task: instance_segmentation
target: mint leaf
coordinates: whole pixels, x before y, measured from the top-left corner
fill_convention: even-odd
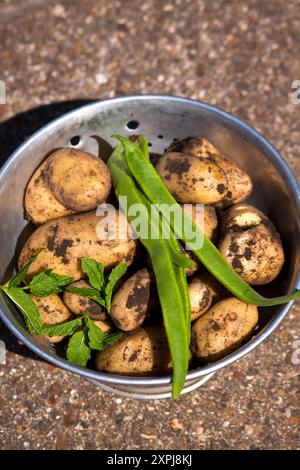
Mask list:
[[[112,269],[108,278],[108,281],[105,287],[105,300],[107,311],[110,312],[111,304],[111,299],[113,292],[113,290],[115,286],[118,281],[125,273],[128,267],[126,263],[119,263],[117,266]]]
[[[27,294],[22,290],[16,287],[6,287],[2,289],[6,294],[17,306],[23,314],[28,328],[31,333],[39,333],[42,327],[42,323],[40,317],[37,307],[28,294]]]
[[[32,264],[37,258],[38,254],[43,250],[41,248],[35,255],[31,257],[27,263],[25,265],[23,269],[19,272],[9,281],[8,286],[11,287],[16,287],[20,285],[23,281],[24,280],[29,269]]]
[[[59,287],[63,287],[73,282],[75,280],[71,277],[60,275],[55,273],[51,270],[48,270],[47,273],[48,274],[52,277],[51,278],[55,279]]]
[[[88,344],[88,340],[87,333],[83,330],[75,332],[69,341],[66,354],[69,361],[79,366],[84,367],[87,363],[91,356],[91,350]]]
[[[109,346],[113,344],[119,340],[123,335],[125,333],[121,332],[118,332],[110,334],[105,333],[105,337],[102,344],[104,349]]]
[[[76,330],[76,329],[82,325],[83,318],[82,316],[66,322],[50,325],[43,325],[39,333],[40,335],[47,336],[69,336],[73,334]]]
[[[89,345],[91,349],[102,350],[102,345],[105,334],[100,328],[96,326],[94,322],[85,314],[84,316],[85,318],[85,323],[87,327],[87,332],[89,341]]]
[[[73,286],[68,286],[63,290],[73,293],[86,297],[90,298],[104,307],[106,307],[105,301],[102,298],[98,290],[94,288],[80,288]]]
[[[87,328],[87,332],[89,341],[89,345],[91,349],[100,350],[100,351],[104,349],[109,345],[112,344],[123,336],[123,332],[120,332],[113,334],[104,333],[85,313],[84,317]]]
[[[62,288],[73,281],[73,278],[59,275],[54,273],[53,274],[51,270],[47,270],[49,271],[39,273],[38,275],[34,276],[30,283],[29,283],[28,287],[33,295],[40,297],[42,297],[61,292]]]
[[[99,263],[94,259],[88,258],[82,258],[81,261],[81,266],[83,270],[88,276],[91,286],[100,291],[102,290],[104,282],[104,268],[103,264]]]

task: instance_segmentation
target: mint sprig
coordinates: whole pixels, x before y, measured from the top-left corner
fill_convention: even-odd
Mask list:
[[[47,270],[49,271],[42,272],[35,276],[33,278],[30,282],[27,287],[30,291],[30,293],[38,297],[42,297],[61,292],[65,286],[73,282],[73,278],[56,274],[51,270]]]
[[[78,330],[80,331],[75,332],[71,338],[68,344],[67,351],[66,350],[67,359],[74,364],[82,367],[86,366],[87,363],[91,356],[91,349],[88,343],[87,331],[83,330]]]
[[[92,287],[80,288],[68,285],[73,282],[73,278],[57,274],[50,270],[42,272],[33,277],[28,284],[23,285],[29,268],[36,259],[41,250],[39,250],[14,277],[0,288],[13,302],[23,314],[27,327],[30,333],[42,336],[70,336],[66,354],[69,361],[84,368],[91,356],[92,350],[102,350],[120,339],[123,333],[119,332],[110,334],[103,332],[87,314],[66,322],[49,325],[42,322],[36,305],[28,293],[38,297],[43,297],[59,293],[64,290],[88,297],[110,310],[112,293],[119,279],[125,274],[127,267],[126,263],[121,263],[112,269],[106,280],[104,273],[104,266],[93,259],[85,258],[81,260],[82,269],[87,275]]]
[[[87,258],[81,258],[81,266],[83,270],[87,275],[92,288],[81,288],[73,286],[66,286],[66,291],[87,297],[103,306],[110,313],[112,295],[117,283],[126,272],[128,265],[125,263],[120,263],[112,269],[107,279],[104,277],[104,266],[93,259]]]

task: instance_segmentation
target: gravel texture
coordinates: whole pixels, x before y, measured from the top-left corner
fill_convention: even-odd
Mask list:
[[[2,162],[18,144],[36,129],[54,117],[88,100],[132,93],[159,92],[191,97],[215,104],[246,120],[264,134],[284,156],[300,179],[300,141],[299,136],[300,106],[292,103],[292,82],[300,78],[299,42],[300,38],[300,1],[226,0],[206,1],[70,0],[60,2],[40,0],[0,0],[0,80],[5,81],[7,89],[7,105],[0,105],[0,157]],[[0,366],[0,448],[5,449],[295,449],[300,449],[299,379],[300,375],[300,309],[298,303],[272,337],[247,357],[215,375],[205,386],[174,403],[170,400],[148,402],[119,398],[105,393],[86,381],[41,361],[16,341],[5,328],[1,327],[0,337],[7,345],[7,363]]]

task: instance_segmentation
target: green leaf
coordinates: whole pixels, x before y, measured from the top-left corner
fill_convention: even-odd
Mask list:
[[[89,341],[89,345],[91,349],[101,350],[104,348],[102,347],[104,336],[105,338],[105,334],[85,313],[85,322],[88,330],[87,331]]]
[[[8,282],[8,286],[11,287],[16,287],[20,285],[23,281],[25,278],[28,271],[30,267],[37,258],[38,254],[43,250],[41,249],[37,251],[35,255],[31,257],[27,263],[25,265],[23,269],[19,272]]]
[[[6,294],[17,306],[23,314],[28,328],[31,333],[39,333],[42,327],[42,323],[40,317],[37,307],[28,294],[27,294],[22,290],[16,287],[10,287],[8,288],[6,287],[2,289]]]
[[[128,267],[126,263],[119,263],[117,266],[112,269],[108,278],[108,282],[105,287],[105,299],[107,311],[110,312],[111,304],[111,299],[113,292],[113,290],[116,284],[119,280],[125,273]]]
[[[86,366],[87,363],[91,356],[91,350],[88,344],[88,339],[86,331],[82,330],[75,332],[69,341],[66,353],[68,360],[74,364],[82,367]]]
[[[105,337],[103,343],[103,349],[104,349],[109,346],[113,344],[119,340],[123,335],[125,333],[119,332],[115,332],[117,333],[107,334],[106,332]]]
[[[40,335],[47,336],[69,336],[73,334],[76,330],[76,329],[82,325],[83,318],[82,316],[72,320],[58,324],[48,325],[43,325],[39,333]]]
[[[101,305],[106,308],[106,304],[104,298],[103,300],[98,290],[94,288],[80,288],[73,286],[68,286],[63,290],[86,297],[87,297],[93,300]]]
[[[75,280],[71,277],[60,275],[55,273],[51,270],[48,270],[47,272],[50,276],[51,274],[51,278],[54,278],[59,286],[62,287],[63,287],[73,282]]]
[[[32,294],[39,297],[42,297],[61,292],[63,287],[73,281],[73,278],[56,274],[50,270],[48,271],[39,273],[38,275],[34,276],[28,286]]]
[[[112,344],[116,341],[122,337],[123,333],[120,332],[113,334],[104,333],[85,313],[85,321],[88,331],[89,345],[91,349],[100,350],[105,349],[108,345]]]
[[[103,264],[99,263],[95,260],[90,258],[82,258],[81,261],[81,265],[83,270],[88,276],[90,284],[96,289],[100,291],[102,290],[104,282],[104,268]]]

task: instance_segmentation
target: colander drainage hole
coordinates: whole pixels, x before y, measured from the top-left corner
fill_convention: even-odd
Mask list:
[[[78,147],[81,141],[81,137],[77,135],[78,136],[73,136],[73,137],[69,139],[69,145],[73,147]]]
[[[126,125],[126,127],[130,130],[134,130],[138,128],[139,124],[139,122],[135,120],[133,120],[129,121]]]

